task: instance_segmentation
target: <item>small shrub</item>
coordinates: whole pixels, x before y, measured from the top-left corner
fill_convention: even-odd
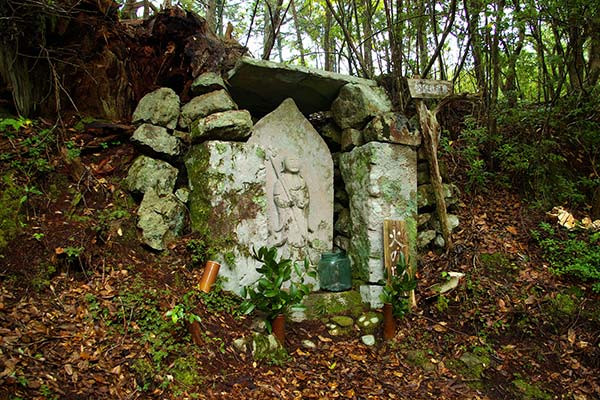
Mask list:
[[[393,311],[393,315],[399,319],[409,312],[409,292],[415,289],[417,285],[416,279],[409,273],[407,261],[405,258],[404,253],[400,253],[400,256],[396,265],[395,274],[390,277],[389,278],[380,296],[380,300],[384,303],[392,304]]]
[[[592,283],[592,289],[596,292],[600,292],[600,232],[593,233],[585,232],[570,232],[561,234],[556,232],[548,223],[540,223],[540,230],[535,230],[531,232],[533,237],[538,243],[542,249],[544,255],[549,262],[551,271],[558,275],[567,275]]]

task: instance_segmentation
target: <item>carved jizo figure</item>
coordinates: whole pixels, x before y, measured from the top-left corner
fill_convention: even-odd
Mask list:
[[[277,179],[273,187],[273,200],[276,206],[277,217],[274,228],[274,232],[279,238],[276,245],[281,246],[286,243],[295,248],[299,249],[304,247],[308,244],[308,222],[310,199],[308,187],[300,171],[300,163],[298,159],[290,157],[286,157],[282,163],[282,170],[278,173],[276,172]]]

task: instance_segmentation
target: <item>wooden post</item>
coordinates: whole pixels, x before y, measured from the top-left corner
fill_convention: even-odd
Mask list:
[[[428,98],[444,97],[452,93],[452,86],[451,82],[419,79],[408,79],[410,94],[415,99],[423,140],[424,148],[428,159],[430,175],[435,198],[437,215],[440,223],[446,249],[450,250],[453,246],[448,219],[444,193],[437,155],[437,151],[439,143],[440,127],[435,114],[429,111],[421,99]]]

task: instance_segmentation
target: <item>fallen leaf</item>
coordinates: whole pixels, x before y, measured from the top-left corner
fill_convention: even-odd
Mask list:
[[[517,235],[518,233],[518,231],[516,227],[512,226],[508,226],[506,229],[508,232],[514,235]]]

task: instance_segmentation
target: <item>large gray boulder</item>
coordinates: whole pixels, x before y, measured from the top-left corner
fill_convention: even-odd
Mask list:
[[[373,87],[360,84],[347,84],[341,88],[338,96],[333,102],[331,108],[332,114],[335,121],[342,129],[351,128],[362,129],[365,123],[374,116],[391,111],[392,105],[384,90],[378,87]]]
[[[348,83],[358,83],[368,86],[378,86],[375,81],[362,78],[294,65],[241,57],[234,68],[227,74],[227,82],[231,96],[241,109],[249,109],[254,116],[262,116],[272,111],[287,98],[293,98],[297,106],[305,116],[315,112],[328,110],[339,92],[341,87]]]
[[[137,226],[141,229],[142,242],[155,250],[161,251],[165,249],[169,242],[173,240],[180,232],[184,225],[184,220],[186,209],[185,205],[172,193],[161,196],[154,190],[148,190],[145,194],[138,210],[138,222]]]
[[[180,108],[180,100],[178,95],[171,88],[160,88],[142,97],[133,114],[132,119],[132,123],[147,122],[156,125],[162,126],[171,129],[175,129],[178,121]]]
[[[385,219],[405,221],[411,262],[416,262],[417,215],[416,200],[417,183],[416,178],[416,150],[409,146],[371,142],[341,155],[340,165],[343,178],[350,200],[350,213],[352,225],[352,233],[349,254],[353,262],[353,278],[372,283],[378,283],[384,279],[383,251],[383,223]]]
[[[367,125],[363,131],[364,142],[375,141],[386,142],[416,146],[421,145],[421,136],[417,130],[411,130],[408,119],[403,114],[390,112],[374,117]]]
[[[232,110],[212,114],[204,118],[198,120],[192,124],[191,135],[192,142],[199,142],[207,140],[218,140],[239,141],[247,138],[251,133],[253,124],[250,113],[246,110]]]
[[[237,142],[208,141],[193,146],[185,158],[191,192],[189,205],[192,228],[208,235],[211,239],[213,249],[217,254],[215,258],[221,265],[219,274],[227,278],[224,288],[239,294],[244,286],[252,284],[260,277],[256,269],[259,265],[251,256],[253,247],[259,248],[268,245],[269,236],[266,209],[267,203],[264,152],[260,147]]]
[[[231,110],[236,110],[237,106],[225,90],[218,90],[195,97],[188,103],[182,107],[179,125],[183,128],[189,127],[197,119],[206,117],[211,114]]]
[[[125,182],[127,189],[135,193],[142,194],[147,192],[152,189],[159,195],[171,194],[175,186],[178,170],[167,162],[142,155],[135,160],[129,170]]]
[[[138,146],[147,151],[173,159],[180,155],[182,147],[180,139],[168,133],[166,128],[145,123],[138,127],[132,136],[131,141]]]

